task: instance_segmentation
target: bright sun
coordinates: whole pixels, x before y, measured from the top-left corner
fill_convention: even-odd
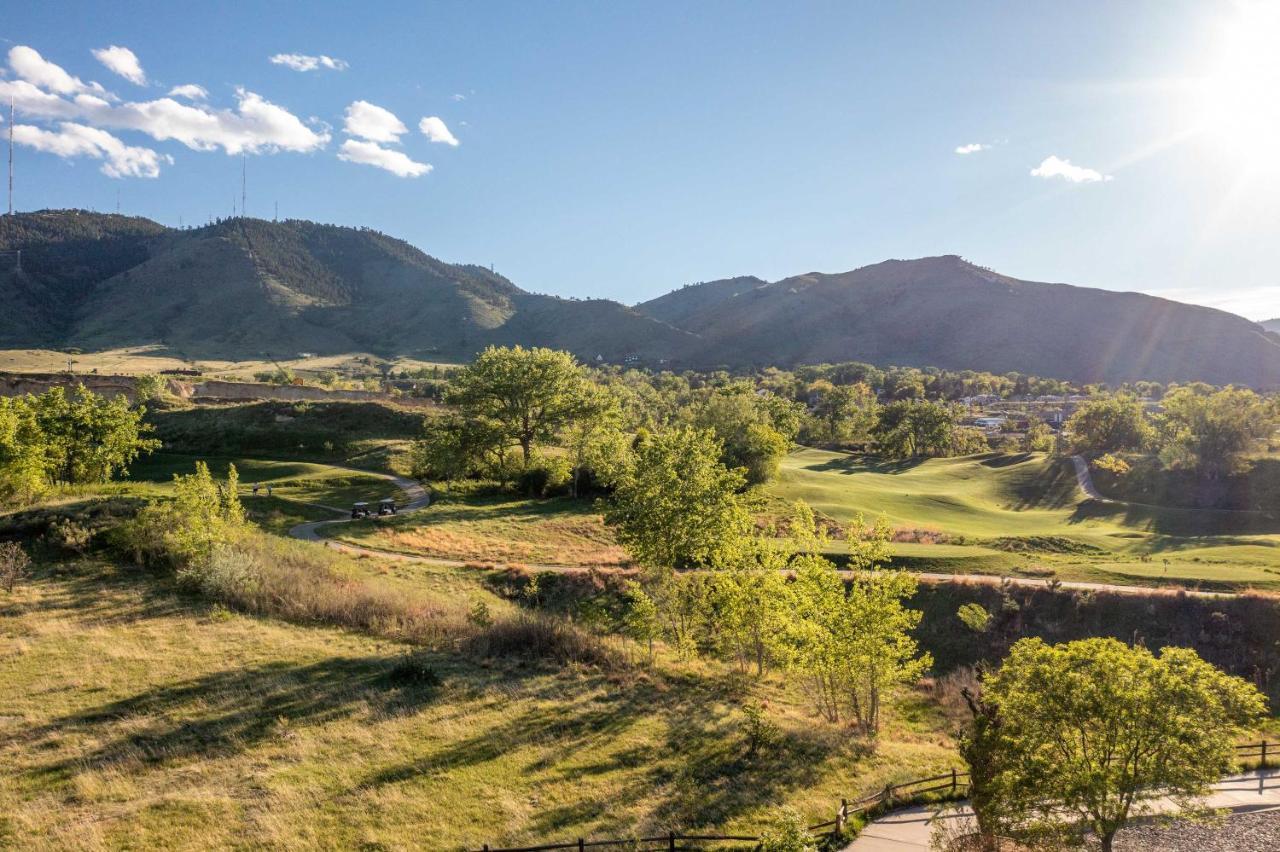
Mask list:
[[[1238,3],[1221,32],[1211,70],[1200,93],[1200,121],[1202,131],[1244,170],[1280,171],[1280,2],[1263,1]]]

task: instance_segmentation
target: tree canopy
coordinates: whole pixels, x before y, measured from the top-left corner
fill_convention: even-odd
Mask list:
[[[1031,819],[1030,829],[1050,833],[1088,828],[1109,851],[1115,833],[1132,816],[1149,810],[1151,798],[1164,795],[1187,807],[1232,766],[1236,739],[1264,713],[1265,701],[1256,688],[1239,678],[1224,674],[1188,648],[1164,648],[1158,654],[1103,637],[1050,646],[1037,638],[1018,641],[996,674],[986,681],[982,699],[998,714],[998,725],[990,725],[1000,766],[995,784],[1006,804]]]

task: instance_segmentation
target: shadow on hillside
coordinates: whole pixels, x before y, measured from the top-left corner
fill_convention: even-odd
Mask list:
[[[434,697],[430,688],[392,686],[389,674],[395,661],[384,657],[347,658],[337,657],[306,665],[283,662],[217,671],[181,682],[156,688],[52,721],[19,734],[33,754],[73,738],[98,745],[31,770],[36,774],[65,779],[85,768],[127,763],[155,764],[233,754],[266,739],[287,736],[290,726],[319,724],[373,709],[390,715],[411,710]]]
[[[1076,476],[1069,460],[1056,460],[1043,465],[1031,465],[1007,476],[1009,501],[1008,508],[1018,511],[1033,510],[1063,510],[1078,504],[1079,498]],[[1021,461],[1025,461],[1031,454],[1019,454]],[[1007,465],[990,465],[996,467]]]
[[[915,468],[927,461],[924,457],[896,460],[892,460],[869,456],[857,456],[849,455],[836,457],[823,462],[804,466],[804,470],[819,472],[836,472],[844,474],[866,473],[893,474],[902,473]]]
[[[995,468],[1002,468],[1017,465],[1031,458],[1032,454],[1028,452],[1022,452],[1020,453],[1004,453],[992,454],[984,457],[980,457],[980,462],[984,467]]]
[[[1103,520],[1167,536],[1191,538],[1239,535],[1263,535],[1280,533],[1280,515],[1252,511],[1198,510],[1148,506],[1091,500],[1086,500],[1078,505],[1069,520],[1072,524],[1093,520]]]
[[[787,734],[777,745],[753,759],[746,759],[740,712],[725,702],[741,695],[741,680],[731,675],[714,678],[690,675],[665,678],[663,685],[636,683],[624,689],[613,688],[589,701],[571,703],[525,692],[522,697],[547,698],[535,708],[404,764],[385,769],[361,781],[363,786],[395,785],[464,768],[473,773],[513,751],[527,749],[532,759],[515,768],[516,772],[546,774],[558,781],[557,788],[585,790],[574,799],[537,810],[523,833],[548,839],[590,824],[592,835],[611,836],[722,825],[747,811],[783,799],[788,791],[815,783],[834,748],[821,733]],[[616,776],[598,795],[586,792],[593,776]],[[618,807],[618,803],[657,800],[645,814]],[[512,767],[493,768],[495,785],[503,783],[498,773]],[[632,737],[650,740],[616,747]],[[656,735],[645,735],[636,729],[642,725]]]
[[[37,600],[25,603],[24,610],[62,613],[64,617],[94,626],[126,624],[142,620],[168,617],[192,612],[192,604],[161,584],[139,581],[143,573],[140,568],[114,566],[106,570],[98,568],[83,574],[77,573],[76,563],[56,563],[42,573],[43,577],[56,581],[43,591]]]

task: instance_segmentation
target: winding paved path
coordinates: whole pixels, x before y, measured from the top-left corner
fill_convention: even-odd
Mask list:
[[[959,819],[972,814],[966,806],[963,811],[939,817],[935,806],[915,806],[895,811],[867,825],[853,842],[844,848],[844,852],[905,852],[929,849],[931,836],[937,819]],[[1227,777],[1217,784],[1206,801],[1209,807],[1228,811],[1228,815],[1280,809],[1280,770],[1263,770]],[[1167,813],[1177,810],[1175,804],[1165,797],[1155,802],[1156,811]]]

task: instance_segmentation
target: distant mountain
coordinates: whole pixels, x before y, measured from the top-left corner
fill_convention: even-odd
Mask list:
[[[1260,324],[1269,331],[1280,334],[1280,318],[1264,321]]]
[[[158,342],[186,356],[235,358],[363,351],[375,353],[467,357],[489,343],[554,345],[584,357],[621,361],[630,354],[654,360],[687,346],[692,336],[616,302],[569,300],[526,292],[483,267],[444,263],[399,240],[371,231],[292,220],[279,223],[241,218],[191,230],[168,229],[148,220],[73,211],[47,211],[0,219],[0,252],[22,249],[22,270],[0,255],[0,290],[11,309],[0,314],[0,348],[47,346],[99,349]]]
[[[880,364],[1023,372],[1084,382],[1137,380],[1229,382],[1267,387],[1280,386],[1280,341],[1249,321],[1229,313],[1138,294],[1017,280],[950,256],[910,260],[893,260],[841,274],[806,274],[766,284],[742,277],[687,287],[636,307],[696,335],[699,343],[685,357],[698,365],[755,366],[859,360]]]
[[[0,218],[0,349],[32,347],[98,349],[158,343],[185,357],[239,359],[366,351],[382,355],[465,358],[489,344],[539,345],[565,349],[584,359],[699,368],[744,368],[853,360],[873,363],[1030,373],[1085,382],[1147,379],[1280,386],[1280,336],[1233,314],[1141,295],[1015,280],[951,256],[886,262],[841,274],[807,274],[771,283],[749,276],[691,285],[633,308],[610,301],[565,299],[530,293],[484,267],[443,262],[404,242],[374,231],[293,220],[278,223],[241,217],[194,229],[169,229],[150,220],[77,211],[45,211]]]

